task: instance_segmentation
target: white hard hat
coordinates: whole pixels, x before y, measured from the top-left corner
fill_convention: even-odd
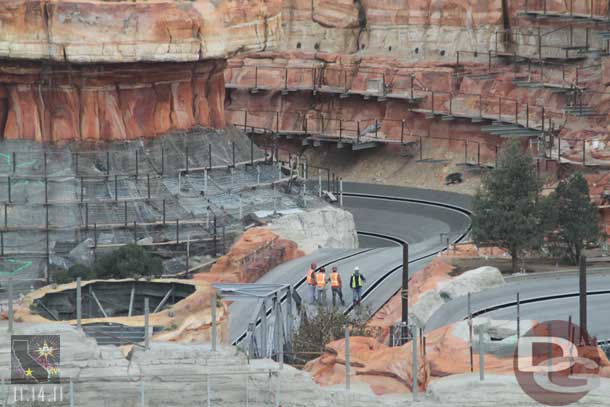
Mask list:
[[[357,265],[355,268],[354,266],[354,271],[360,271],[360,269]]]

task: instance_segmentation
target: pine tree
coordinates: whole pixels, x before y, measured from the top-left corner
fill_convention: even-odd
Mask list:
[[[473,239],[477,245],[489,244],[506,249],[512,257],[512,266],[513,272],[518,272],[518,261],[525,251],[541,246],[543,236],[543,229],[541,223],[539,198],[542,186],[538,180],[532,158],[522,150],[520,143],[513,141],[505,144],[499,153],[498,162],[498,167],[484,177],[482,186],[475,197],[473,205],[472,228]]]
[[[564,256],[576,264],[583,250],[588,242],[594,242],[600,237],[599,216],[597,209],[591,201],[587,182],[581,173],[576,173],[567,179],[560,182],[557,187],[555,192],[549,196],[546,214],[553,221],[548,238],[549,245],[553,254]]]

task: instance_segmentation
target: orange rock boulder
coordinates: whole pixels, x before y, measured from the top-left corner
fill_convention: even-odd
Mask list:
[[[218,259],[209,272],[197,274],[194,278],[215,282],[252,283],[279,264],[303,256],[303,252],[298,249],[296,243],[284,239],[280,239],[278,235],[265,228],[259,227],[247,230],[231,248],[227,254]]]
[[[408,344],[402,347],[391,348],[378,342],[373,338],[353,337],[350,341],[350,371],[353,381],[367,383],[376,395],[409,392],[409,387],[412,382],[412,349]],[[338,340],[327,345],[325,352],[321,357],[310,362],[305,366],[305,370],[311,373],[315,381],[319,384],[327,386],[345,383],[345,340]],[[420,389],[424,389],[428,380],[429,374],[428,369],[423,362],[423,357],[421,353],[418,357],[418,381]]]

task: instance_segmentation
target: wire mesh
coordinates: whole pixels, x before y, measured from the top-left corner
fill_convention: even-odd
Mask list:
[[[3,141],[0,145],[0,272],[11,273],[42,279],[48,277],[49,268],[68,268],[74,261],[71,251],[86,240],[95,248],[117,246],[146,240],[146,244],[175,243],[172,249],[178,254],[185,253],[185,240],[207,240],[209,244],[196,246],[191,255],[215,254],[228,248],[232,237],[243,231],[242,218],[249,213],[264,210],[279,210],[300,208],[303,200],[297,188],[279,188],[278,181],[287,182],[289,174],[276,163],[264,161],[264,153],[247,138],[235,132],[223,133],[200,129],[192,132],[169,135],[160,139],[100,145],[87,150],[81,145],[47,146],[25,141]],[[15,289],[28,290],[29,284]],[[315,199],[309,199],[309,205],[316,205]],[[15,261],[26,263],[16,268]]]

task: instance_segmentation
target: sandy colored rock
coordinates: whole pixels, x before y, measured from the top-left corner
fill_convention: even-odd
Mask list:
[[[139,1],[109,2],[78,0],[8,0],[0,3],[0,19],[3,23],[0,35],[0,56],[10,59],[49,59],[57,61],[77,63],[128,62],[146,61],[151,62],[180,62],[222,58],[238,50],[264,49],[268,45],[278,41],[281,1],[217,1],[199,0],[190,2],[162,1]]]

